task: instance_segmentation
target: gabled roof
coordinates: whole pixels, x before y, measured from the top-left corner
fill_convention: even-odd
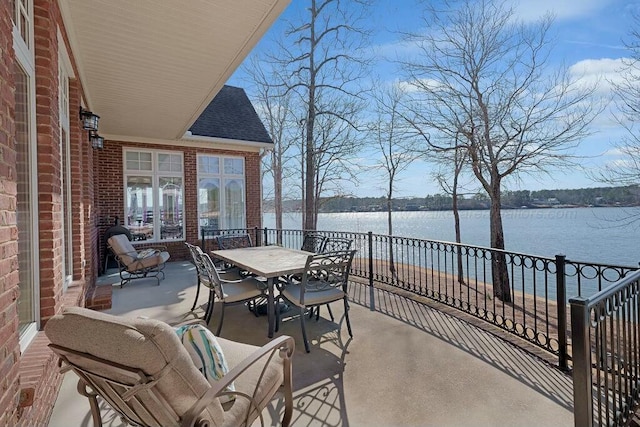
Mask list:
[[[273,142],[245,92],[242,88],[225,85],[218,93],[195,122],[190,129],[191,135],[236,140],[269,143]]]

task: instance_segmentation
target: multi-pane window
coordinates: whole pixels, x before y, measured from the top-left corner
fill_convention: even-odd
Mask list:
[[[198,155],[198,192],[199,226],[215,229],[237,229],[246,228],[245,189],[245,174],[244,159],[239,157],[227,157],[208,155]]]
[[[14,9],[13,23],[15,38],[22,44],[25,50],[31,50],[32,44],[32,19],[33,13],[32,0],[12,0]]]
[[[26,348],[35,336],[39,319],[39,270],[32,267],[38,265],[37,195],[35,109],[35,62],[33,50],[33,32],[32,23],[33,9],[32,0],[13,0],[13,46],[16,61],[13,68],[15,105],[15,135],[17,196],[16,197],[16,219],[18,234],[19,295],[17,305],[21,349]]]
[[[60,135],[59,147],[60,151],[61,173],[61,195],[60,199],[61,205],[59,212],[61,216],[62,232],[62,238],[63,260],[62,264],[64,281],[63,290],[66,290],[72,278],[73,270],[73,242],[72,225],[73,221],[72,212],[70,157],[70,132],[69,81],[71,72],[67,67],[69,60],[65,49],[59,49],[58,73],[59,91],[59,113]]]
[[[124,150],[125,224],[131,231],[135,240],[172,240],[184,238],[184,192],[183,157],[181,153],[165,152],[146,150]]]

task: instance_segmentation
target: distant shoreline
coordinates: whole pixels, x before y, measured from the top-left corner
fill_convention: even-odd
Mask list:
[[[560,204],[556,205],[543,205],[503,206],[500,210],[514,210],[537,209],[565,209],[588,208],[636,208],[640,207],[640,204],[632,204],[624,205],[620,204],[606,205],[571,205]],[[393,209],[392,212],[452,212],[453,210],[449,208],[435,209]],[[388,212],[385,210],[359,210],[320,210],[320,213],[358,213],[381,212]],[[458,211],[489,211],[488,207],[477,208],[459,208]],[[298,213],[302,213],[302,210],[285,210],[282,214]],[[264,209],[263,212],[273,214],[276,212],[272,209]]]

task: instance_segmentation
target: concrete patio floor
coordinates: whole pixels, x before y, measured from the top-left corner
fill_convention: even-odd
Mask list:
[[[369,290],[361,284],[352,284],[350,319],[355,337],[350,340],[343,317],[342,304],[336,303],[332,307],[337,323],[331,322],[325,308],[320,319],[306,322],[312,348],[309,354],[305,354],[298,318],[284,319],[279,333],[293,336],[296,341],[296,353],[293,359],[294,407],[292,426],[573,426],[571,378],[514,345],[457,318],[409,299],[378,289],[374,293],[376,311],[369,310]],[[195,270],[189,262],[173,262],[166,265],[166,278],[157,287],[154,279],[136,280],[122,288],[114,285],[112,314],[128,316],[146,316],[172,322],[194,317],[189,311],[195,296]],[[88,401],[75,392],[76,375],[67,373],[48,425],[55,427],[93,426]],[[266,316],[256,317],[243,306],[227,307],[221,337],[261,346],[268,341]],[[282,404],[275,399],[263,413],[266,425],[277,425]],[[103,408],[104,425],[117,426],[123,425],[111,410]],[[118,283],[117,272],[100,277],[100,284]],[[207,298],[206,292],[201,292],[195,315],[201,315]],[[213,330],[218,318],[216,310],[211,326]]]

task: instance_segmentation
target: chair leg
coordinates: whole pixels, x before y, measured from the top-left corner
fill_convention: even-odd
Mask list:
[[[221,314],[218,327],[215,334],[217,336],[219,336],[222,328],[224,317],[225,307],[225,303],[223,302],[221,302]]]
[[[344,299],[344,307],[345,317],[349,334],[350,337],[353,337],[350,321],[349,316],[349,307],[348,302],[346,296]]]
[[[199,297],[200,287],[200,277],[198,273],[197,278],[197,288],[195,297],[193,305],[190,311],[194,311]]]
[[[279,299],[277,296],[274,300],[274,304],[276,304],[275,315],[275,324],[274,331],[277,332],[279,331],[280,321],[280,316],[281,318],[280,312],[281,311],[277,308],[279,303]]]
[[[109,255],[108,251],[105,255],[105,262],[104,267],[103,274],[107,274],[106,273],[108,269]]]
[[[102,422],[101,415],[98,403],[96,398],[98,395],[90,388],[85,380],[81,378],[77,384],[77,389],[78,393],[88,398],[90,404],[91,412],[94,424],[95,427],[102,427]]]
[[[326,306],[328,310],[332,323],[333,321],[334,323],[335,319],[329,304],[326,305]],[[318,306],[318,314],[319,312],[320,306],[319,308]]]
[[[207,325],[210,323],[212,316],[214,308],[215,299],[215,295],[214,292],[210,291],[208,300],[207,304],[203,318],[205,322]]]
[[[310,353],[310,347],[308,341],[305,324],[305,321],[304,308],[301,308],[300,318],[303,337],[304,345],[305,345],[305,349],[307,353]]]

